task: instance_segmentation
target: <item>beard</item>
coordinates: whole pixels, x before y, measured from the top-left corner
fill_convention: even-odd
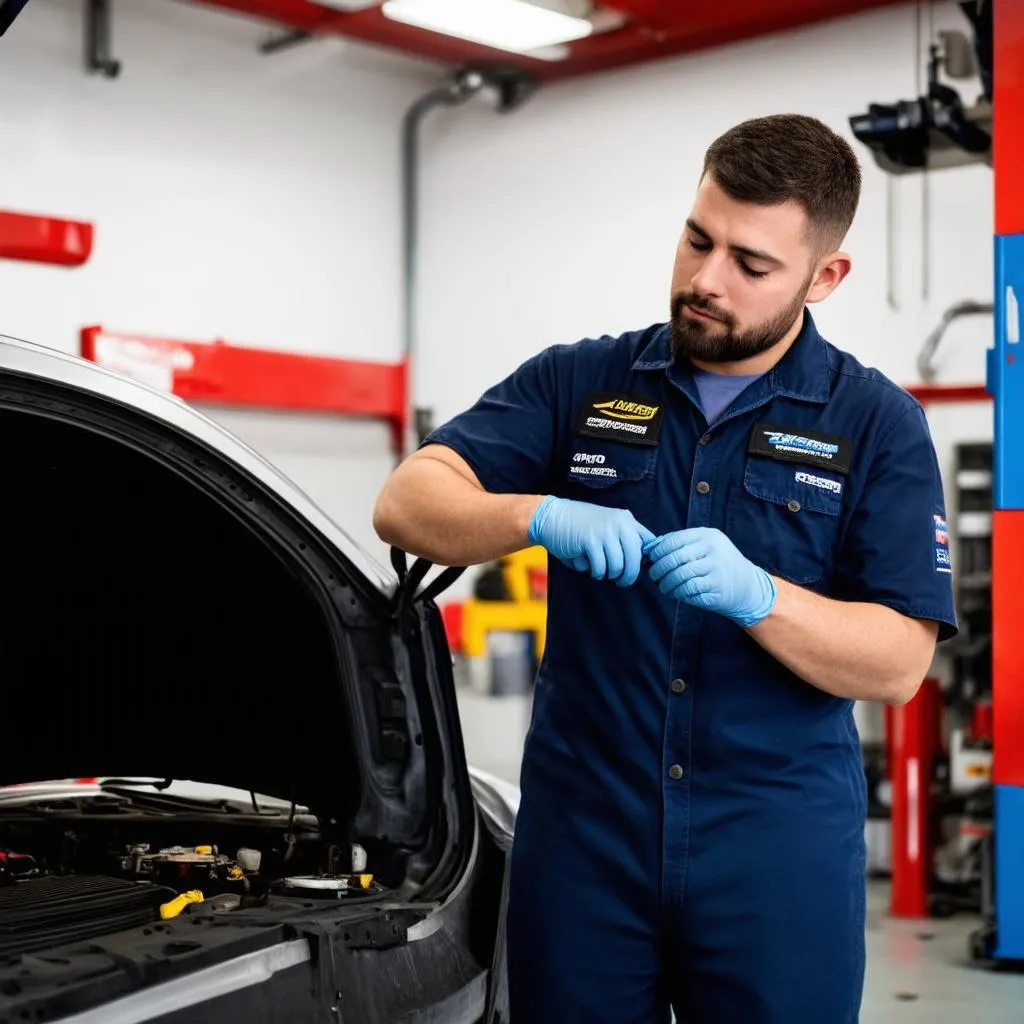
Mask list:
[[[727,363],[745,360],[769,350],[783,339],[803,312],[807,292],[811,277],[788,304],[772,317],[746,330],[738,330],[735,318],[694,292],[682,292],[673,296],[671,307],[671,334],[673,359],[678,362],[685,359],[693,359],[710,363]],[[688,318],[681,309],[685,304],[716,318],[716,323]]]

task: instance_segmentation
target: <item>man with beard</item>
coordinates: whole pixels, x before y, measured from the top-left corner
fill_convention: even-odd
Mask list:
[[[440,564],[479,564],[534,543],[550,552],[548,631],[521,773],[522,800],[512,858],[508,930],[511,1015],[514,1024],[653,1024],[667,1021],[671,1006],[683,1024],[854,1024],[858,1019],[865,963],[865,780],[852,710],[857,699],[898,705],[912,698],[929,667],[936,642],[956,632],[941,479],[923,411],[906,392],[820,337],[807,307],[831,295],[852,267],[841,246],[859,202],[860,168],[848,144],[815,119],[787,114],[742,123],[712,143],[675,258],[669,324],[545,350],[440,429],[396,470],[379,497],[373,521],[383,540]]]

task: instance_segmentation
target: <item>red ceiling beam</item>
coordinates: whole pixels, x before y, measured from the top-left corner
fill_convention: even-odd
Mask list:
[[[333,11],[306,0],[191,0],[195,4],[223,9],[264,19],[289,29],[316,34],[336,35],[448,65],[459,65],[475,62],[512,64],[514,55],[437,33],[429,32],[385,18],[378,8],[352,13]],[[525,61],[532,66],[543,62]]]
[[[254,16],[303,32],[335,34],[448,65],[483,63],[517,67],[532,74],[539,81],[552,81],[646,62],[736,42],[873,9],[915,2],[910,0],[729,0],[723,3],[704,0],[603,0],[604,4],[629,14],[632,20],[622,29],[596,35],[572,44],[570,59],[556,62],[541,61],[430,32],[387,19],[378,8],[348,14],[329,10],[309,0],[192,0],[197,3]]]

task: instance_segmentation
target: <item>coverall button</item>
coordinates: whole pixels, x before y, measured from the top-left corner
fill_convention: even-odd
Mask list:
[[[672,681],[671,688],[674,693],[682,693],[686,687],[686,683],[681,679],[676,678]]]
[[[702,495],[705,495],[709,493],[711,489],[710,484],[706,481],[700,481],[696,487],[697,492]]]
[[[669,775],[671,779],[676,780],[682,779],[685,773],[683,768],[677,764],[673,764],[669,770]]]
[[[708,444],[711,440],[711,433],[706,433],[701,437],[699,441],[700,445],[704,445]]]
[[[801,504],[795,500],[790,500],[787,505],[788,510],[792,512],[798,512],[801,508]]]

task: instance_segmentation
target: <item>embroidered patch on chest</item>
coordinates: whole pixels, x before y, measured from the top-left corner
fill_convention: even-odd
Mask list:
[[[577,434],[631,444],[656,445],[661,426],[663,410],[661,404],[647,396],[607,393],[593,393],[588,396],[584,405],[578,416],[575,429]]]
[[[748,452],[780,461],[798,463],[825,468],[831,472],[845,474],[849,472],[852,449],[851,440],[840,436],[828,435],[802,428],[784,428],[763,421],[755,424],[750,441]]]

